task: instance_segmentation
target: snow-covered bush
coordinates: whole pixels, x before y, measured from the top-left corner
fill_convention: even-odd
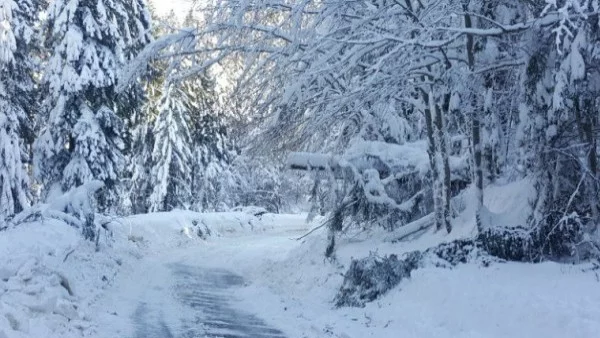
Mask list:
[[[585,228],[590,220],[580,217],[578,213],[574,212],[567,214],[559,208],[552,214],[548,215],[544,222],[538,225],[535,229],[534,236],[539,255],[545,258],[555,259],[568,258],[586,259],[590,257],[594,253],[585,251],[587,250],[580,244],[585,244]],[[592,258],[599,258],[598,253]]]
[[[593,251],[593,247],[587,247],[583,244],[592,244],[585,241],[581,222],[576,215],[572,214],[556,222],[549,218],[547,222],[537,227],[512,226],[508,227],[494,227],[486,229],[479,234],[477,238],[483,250],[496,257],[511,261],[534,262],[549,260],[561,260],[565,259],[580,260],[599,256]]]
[[[374,300],[396,286],[403,280],[409,278],[413,270],[425,267],[452,268],[459,264],[476,263],[486,267],[492,262],[502,260],[490,255],[483,249],[479,240],[464,239],[441,244],[424,251],[415,251],[407,253],[400,258],[393,254],[382,258],[372,254],[368,257],[354,260],[345,274],[343,283],[335,297],[334,302],[337,307],[346,306],[362,307],[366,303]]]
[[[92,241],[97,239],[99,226],[95,216],[97,210],[96,201],[96,195],[105,187],[103,181],[92,181],[72,189],[61,196],[53,197],[49,203],[45,204],[38,204],[31,207],[16,215],[11,221],[11,225],[15,225],[36,220],[42,221],[46,218],[56,219],[80,229],[84,238]]]
[[[358,260],[353,260],[349,268],[344,277],[344,282],[335,298],[334,302],[337,307],[346,306],[362,306],[366,303],[374,300],[395,286],[402,280],[410,277],[411,271],[417,268],[421,257],[419,252],[413,252],[403,259],[399,260],[396,255],[392,255],[384,257],[379,257],[373,254],[368,257]]]
[[[494,227],[486,230],[479,234],[478,238],[481,242],[482,248],[494,256],[513,261],[534,261],[538,254],[532,233],[530,229],[523,227]]]

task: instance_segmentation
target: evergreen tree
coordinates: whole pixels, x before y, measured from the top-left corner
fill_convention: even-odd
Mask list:
[[[150,79],[143,84],[144,92],[146,96],[146,101],[140,110],[136,114],[133,120],[135,123],[132,129],[132,146],[128,171],[131,173],[131,178],[128,195],[131,210],[134,214],[145,213],[149,211],[149,197],[152,193],[153,189],[150,181],[150,177],[152,166],[152,156],[154,144],[153,123],[158,113],[159,104],[162,94],[162,89],[163,77],[161,76],[160,65],[155,63],[150,66],[152,72],[149,77]]]
[[[122,0],[122,16],[120,20],[125,37],[126,47],[124,51],[126,61],[134,59],[143,48],[153,40],[151,26],[152,20],[150,11],[150,7],[145,0]],[[147,98],[143,85],[139,81],[135,81],[122,93],[118,104],[117,111],[120,117],[124,119],[127,126],[126,135],[126,153],[130,154],[133,140],[132,131],[140,122],[142,114],[142,107]],[[151,76],[151,73],[145,73],[145,77]]]
[[[144,103],[140,109],[134,111],[130,119],[131,145],[129,156],[128,172],[131,178],[127,195],[132,212],[136,214],[149,212],[150,207],[150,196],[154,190],[151,184],[151,174],[153,163],[152,156],[155,141],[153,131],[154,124],[159,111],[164,85],[167,62],[155,61],[148,65],[141,87],[144,97]],[[153,22],[161,22],[161,24],[153,26],[152,35],[158,37],[166,33],[163,21],[173,19],[174,15],[169,18],[161,18],[157,16],[151,2],[148,7]]]
[[[125,179],[121,183],[119,187],[121,191],[119,194],[121,198],[118,211],[122,214],[146,212],[147,209],[138,210],[135,206],[141,203],[147,204],[146,200],[136,202],[132,193],[134,189],[133,185],[136,179],[138,164],[142,166],[140,170],[147,172],[150,164],[151,154],[151,148],[149,153],[143,153],[144,158],[140,160],[139,148],[144,142],[140,143],[144,138],[149,128],[146,104],[149,99],[149,88],[146,84],[156,73],[149,66],[147,72],[143,73],[140,79],[133,81],[120,95],[117,108],[118,115],[124,120],[125,132],[123,136],[125,145],[123,152],[127,161],[124,175]],[[127,14],[124,19],[129,23],[124,27],[127,33],[128,47],[125,51],[127,60],[133,60],[142,49],[153,40],[152,27],[152,5],[144,0],[137,0],[133,1],[124,1],[123,5]]]
[[[152,168],[150,172],[150,180],[153,191],[150,197],[150,204],[149,208],[151,212],[171,210],[175,208],[186,208],[190,206],[191,194],[190,184],[191,180],[191,137],[189,127],[189,118],[185,100],[185,93],[175,84],[167,81],[160,100],[160,104],[152,132],[154,140],[152,156]]]
[[[149,39],[144,29],[149,23],[144,0],[134,1],[83,0],[75,1],[56,0],[48,8],[48,19],[47,46],[51,52],[45,72],[44,83],[48,91],[46,106],[48,122],[36,141],[34,151],[35,173],[43,185],[46,194],[55,186],[65,191],[94,179],[102,180],[106,186],[106,190],[100,200],[100,206],[105,210],[118,200],[116,185],[122,174],[124,165],[124,123],[119,114],[119,99],[114,91],[118,70],[134,53],[135,48]]]
[[[220,181],[223,177],[224,171],[228,169],[236,155],[234,144],[229,139],[225,122],[225,116],[219,112],[216,102],[215,84],[203,73],[196,78],[188,80],[183,84],[182,88],[186,96],[186,102],[192,123],[193,162],[192,167],[192,193],[194,197],[194,208],[204,211],[209,210],[213,211],[220,210],[226,198],[221,194],[226,194]]]
[[[34,29],[39,11],[43,5],[43,1],[33,0],[24,0],[17,3],[11,0],[1,0],[0,5],[0,219],[18,212],[27,206],[31,199],[29,179],[26,167],[28,160],[28,146],[31,142],[32,128],[31,118],[36,112],[35,88],[33,76],[36,65],[34,54],[36,33]]]
[[[135,127],[132,162],[132,176],[130,196],[134,213],[170,210],[174,208],[192,208],[200,210],[217,209],[221,199],[219,195],[223,193],[219,182],[222,173],[232,160],[233,147],[227,138],[223,117],[218,113],[215,89],[215,83],[204,73],[200,75],[180,80],[179,75],[196,64],[197,60],[193,57],[176,57],[168,63],[164,61],[155,61],[150,64],[151,75],[145,89],[149,100],[139,117],[140,123]],[[168,17],[160,19],[163,24],[155,30],[155,36],[171,33],[179,24],[173,20],[173,13]],[[175,56],[179,50],[193,47],[196,41],[184,41],[179,45],[169,47]],[[196,22],[192,15],[188,15],[184,23],[186,27],[197,26]]]

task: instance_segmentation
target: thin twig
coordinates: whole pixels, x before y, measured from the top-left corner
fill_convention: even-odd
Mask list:
[[[76,250],[74,249],[72,249],[72,250],[68,252],[65,256],[63,260],[63,263],[66,262],[66,261],[71,254]]]
[[[327,225],[328,222],[324,222],[323,224],[319,225],[320,226],[314,228],[307,233],[303,235],[302,236],[297,238],[293,238],[293,239],[298,240],[300,240],[306,237],[317,230]]]

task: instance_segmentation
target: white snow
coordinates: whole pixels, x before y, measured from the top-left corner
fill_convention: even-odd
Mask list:
[[[367,156],[372,156],[379,157],[383,162],[388,164],[395,168],[414,168],[424,175],[429,171],[430,164],[427,152],[427,141],[421,141],[399,145],[382,142],[370,141],[372,142],[362,141],[354,141],[349,147],[344,154],[344,158],[350,162],[354,159],[361,158]]]
[[[410,280],[403,283],[384,297],[362,308],[333,309],[331,302],[342,280],[340,274],[344,269],[337,269],[322,259],[322,247],[325,241],[310,244],[313,250],[298,249],[282,261],[272,262],[255,274],[262,276],[260,284],[267,283],[266,287],[258,286],[259,282],[243,291],[246,299],[243,305],[262,312],[274,322],[281,324],[291,337],[441,337],[595,337],[600,327],[594,318],[600,313],[597,277],[593,273],[583,272],[581,266],[565,266],[549,263],[533,266],[526,264],[501,264],[488,268],[469,265],[460,266],[453,270],[429,268],[415,271]],[[349,257],[338,256],[341,262],[347,262]],[[400,243],[397,251],[403,251]]]
[[[318,219],[312,224],[304,223],[305,215],[254,215],[242,212],[200,214],[195,212],[181,211],[133,216],[111,223],[112,239],[101,238],[101,251],[95,252],[93,244],[83,241],[78,231],[57,221],[24,224],[0,233],[0,255],[7,258],[0,268],[0,338],[25,337],[131,337],[136,329],[132,319],[140,302],[161,312],[149,312],[146,316],[161,318],[170,327],[176,328],[194,316],[175,299],[174,278],[168,264],[182,263],[192,266],[224,269],[245,277],[245,286],[231,290],[234,305],[258,316],[271,326],[281,329],[288,337],[356,337],[596,337],[600,329],[600,279],[589,263],[583,265],[498,263],[486,268],[474,264],[460,265],[454,269],[426,268],[415,271],[411,277],[386,295],[362,308],[334,308],[332,302],[352,257],[361,258],[372,252],[382,256],[427,248],[441,242],[470,235],[474,226],[472,202],[465,196],[465,206],[452,235],[427,230],[408,241],[390,243],[394,235],[381,230],[349,233],[338,239],[337,261],[324,260],[327,232],[323,227],[300,241],[295,239],[324,220]],[[530,184],[519,182],[494,186],[486,190],[485,208],[514,223],[525,213]],[[197,236],[198,229],[212,233],[204,240]],[[60,283],[67,280],[73,295]]]
[[[301,152],[291,152],[286,161],[286,167],[291,168],[289,169],[304,168],[309,169],[314,168],[322,170],[328,168],[332,168],[336,166],[338,161],[334,156],[325,154],[320,154]]]
[[[460,265],[454,269],[430,268],[416,270],[412,277],[380,299],[368,304],[365,308],[333,308],[332,301],[342,281],[342,276],[352,257],[359,258],[374,252],[381,256],[392,253],[400,253],[429,247],[450,237],[440,233],[427,232],[416,240],[394,244],[382,241],[382,233],[356,234],[346,236],[338,242],[337,262],[332,263],[322,258],[326,242],[326,231],[309,236],[303,243],[281,239],[277,249],[286,251],[257,264],[243,267],[245,274],[255,282],[240,292],[244,300],[241,306],[255,311],[279,326],[292,337],[558,337],[596,337],[600,329],[600,323],[595,319],[600,313],[600,280],[595,272],[587,271],[592,265],[565,265],[554,263],[533,264],[512,263],[496,264],[486,268],[475,265]],[[487,201],[496,212],[504,212],[499,209],[505,201],[500,198],[495,201]],[[505,206],[515,208],[523,200],[518,200]],[[510,191],[509,187],[499,187],[497,191]],[[466,235],[469,231],[465,229],[456,229]]]
[[[125,286],[120,278],[135,278],[135,287],[140,289],[142,279],[154,284],[160,283],[160,270],[151,268],[151,262],[165,255],[168,260],[178,249],[189,248],[206,249],[210,243],[221,236],[248,233],[261,233],[279,223],[288,221],[284,216],[264,215],[260,218],[243,212],[204,214],[181,211],[168,213],[148,214],[117,220],[109,225],[113,237],[101,233],[100,251],[96,252],[94,243],[83,240],[79,230],[56,219],[46,218],[42,221],[21,224],[0,232],[0,257],[4,258],[0,270],[0,338],[81,337],[97,337],[107,328],[98,325],[98,301],[106,298],[105,293],[107,289],[118,292],[118,298],[124,298]],[[197,236],[197,228],[205,230],[209,228],[211,234],[206,242]],[[195,220],[199,226],[193,225]]]
[[[0,337],[79,337],[91,326],[90,315],[85,311],[86,303],[99,295],[106,282],[102,281],[102,276],[113,277],[110,273],[116,264],[112,258],[105,254],[94,254],[94,243],[84,242],[79,232],[74,228],[59,221],[49,220],[42,223],[29,223],[0,233],[0,256],[4,258],[0,270]]]

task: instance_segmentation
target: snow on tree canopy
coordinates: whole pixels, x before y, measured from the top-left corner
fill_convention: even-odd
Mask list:
[[[31,117],[37,108],[34,81],[34,72],[36,66],[32,53],[33,46],[40,42],[35,39],[34,28],[42,3],[37,0],[23,0],[16,2],[9,0],[0,0],[0,222],[5,217],[19,212],[28,206],[31,199],[29,176],[24,163],[29,160],[27,145],[33,129]]]
[[[119,115],[119,101],[114,90],[119,69],[135,55],[135,50],[151,40],[148,29],[150,21],[144,0],[100,0],[96,1],[78,0],[55,0],[48,7],[48,43],[51,51],[45,71],[43,80],[49,91],[45,106],[49,118],[34,146],[35,171],[46,192],[52,185],[60,184],[63,192],[93,179],[102,180],[106,186],[106,196],[99,201],[103,210],[112,202],[117,200],[116,185],[124,168],[123,153],[123,123]]]
[[[192,195],[190,187],[191,177],[191,159],[192,153],[190,148],[191,138],[184,94],[181,89],[167,82],[163,91],[157,117],[153,127],[154,141],[152,156],[152,168],[150,174],[150,180],[153,191],[149,199],[149,208],[150,212],[159,211],[167,211],[180,207],[189,207]]]
[[[351,143],[349,147],[342,157],[355,165],[363,167],[369,165],[364,161],[369,161],[370,158],[376,158],[380,160],[388,166],[390,171],[394,172],[399,169],[412,168],[424,176],[430,169],[430,165],[429,158],[427,154],[427,142],[421,141],[400,145],[374,141],[356,141]]]

